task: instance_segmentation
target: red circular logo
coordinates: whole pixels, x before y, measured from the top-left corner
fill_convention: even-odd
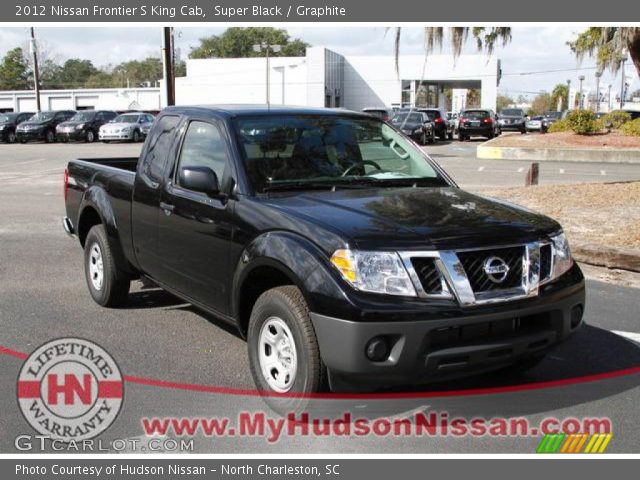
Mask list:
[[[120,370],[113,358],[101,347],[92,342],[77,338],[61,338],[46,343],[34,351],[23,364],[17,381],[17,395],[20,408],[27,422],[39,433],[52,439],[66,441],[80,441],[94,438],[111,425],[119,413],[124,396],[124,385]]]

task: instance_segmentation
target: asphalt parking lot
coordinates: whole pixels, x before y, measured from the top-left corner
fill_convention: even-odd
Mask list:
[[[64,235],[60,221],[64,211],[61,174],[69,158],[130,156],[138,153],[141,144],[32,144],[0,146],[0,347],[27,354],[49,339],[73,335],[97,342],[113,355],[129,380],[124,410],[107,434],[112,437],[136,437],[142,435],[139,419],[143,416],[235,415],[240,406],[245,409],[263,409],[260,398],[224,393],[223,389],[253,389],[246,356],[246,344],[229,328],[158,289],[146,289],[136,281],[127,308],[114,310],[102,309],[92,302],[84,283],[81,251],[77,242]],[[367,416],[401,416],[417,410],[439,409],[463,416],[523,416],[533,423],[547,417],[608,417],[615,431],[608,452],[637,452],[640,441],[636,418],[640,401],[640,335],[638,290],[588,280],[586,326],[547,357],[538,367],[523,375],[492,374],[424,389],[425,394],[445,390],[498,388],[497,392],[460,396],[415,396],[410,399],[319,401],[316,409],[333,413],[351,411]],[[534,452],[540,437],[455,438],[451,437],[348,437],[316,438],[308,436],[287,438],[271,445],[262,438],[197,438],[197,451],[222,453],[259,452],[409,453],[464,452]],[[475,159],[475,142],[451,142],[426,148],[463,187],[523,184],[525,163]],[[14,436],[31,432],[17,410],[14,386],[21,359],[0,350],[0,452],[14,451]],[[640,167],[627,165],[569,164],[541,164],[542,183],[640,179]],[[223,388],[206,392],[191,388],[166,388],[155,382],[145,383],[134,378]],[[533,390],[509,391],[511,387],[535,382],[551,382]],[[589,381],[572,382],[577,376]],[[622,370],[625,375],[607,375]]]

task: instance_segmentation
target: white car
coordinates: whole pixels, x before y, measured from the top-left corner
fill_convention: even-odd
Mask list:
[[[139,142],[143,140],[145,136],[145,131],[148,131],[148,127],[153,123],[154,119],[153,115],[140,112],[133,112],[120,115],[108,123],[101,126],[99,130],[99,140],[104,142],[115,141],[126,141]]]

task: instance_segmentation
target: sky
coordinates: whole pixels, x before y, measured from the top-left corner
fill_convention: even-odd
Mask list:
[[[521,94],[531,97],[541,90],[551,91],[556,84],[572,79],[572,85],[578,85],[578,75],[585,75],[585,88],[595,89],[595,61],[586,57],[580,65],[566,43],[574,38],[585,27],[577,26],[512,27],[512,40],[506,47],[498,47],[493,55],[502,61],[503,78],[498,91],[516,98]],[[157,27],[93,27],[88,28],[72,27],[45,27],[36,29],[37,40],[59,61],[72,57],[90,59],[97,67],[159,54],[161,42],[161,29]],[[291,37],[299,38],[315,46],[324,46],[344,55],[393,55],[394,43],[393,30],[382,27],[282,27],[287,29]],[[190,48],[198,45],[199,38],[224,32],[224,27],[176,27],[176,45],[180,50],[183,58],[187,58]],[[16,46],[28,47],[29,30],[25,27],[1,27],[0,32],[0,56]],[[402,28],[401,54],[424,54],[422,28]],[[605,71],[601,80],[601,86],[613,84],[612,91],[620,91],[620,74],[614,75]],[[626,76],[631,77],[631,91],[640,88],[640,81],[631,62],[627,62]],[[477,53],[471,38],[463,53]],[[522,73],[546,71],[547,73],[524,74]],[[448,51],[445,40],[444,54]]]

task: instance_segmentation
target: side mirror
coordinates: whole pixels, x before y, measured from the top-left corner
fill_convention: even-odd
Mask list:
[[[211,168],[203,166],[188,166],[180,169],[179,176],[179,185],[190,190],[206,194],[210,196],[217,196],[220,192],[219,182],[216,174]]]

